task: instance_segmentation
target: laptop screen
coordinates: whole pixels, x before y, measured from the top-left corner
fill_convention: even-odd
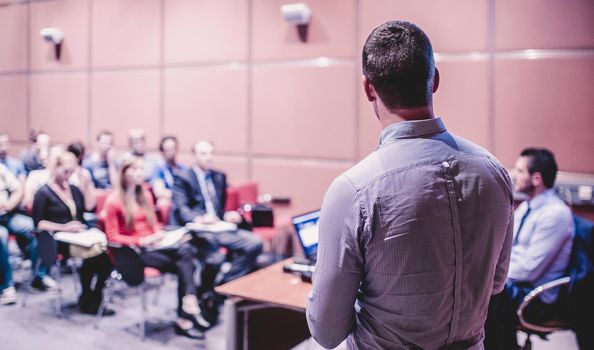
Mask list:
[[[305,257],[312,258],[316,254],[318,242],[318,223],[320,215],[320,209],[315,211],[296,216],[292,218],[292,222],[295,228],[297,235],[305,253]]]

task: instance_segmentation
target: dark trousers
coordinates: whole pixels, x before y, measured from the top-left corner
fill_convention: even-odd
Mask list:
[[[78,271],[80,277],[82,293],[79,300],[81,304],[98,307],[102,299],[102,293],[105,283],[113,268],[112,262],[107,254],[103,253],[99,255],[91,258],[84,259],[82,264]],[[62,242],[58,242],[58,252],[66,258],[70,258],[69,248],[68,244]],[[93,278],[96,276],[96,282],[94,287],[91,286]]]
[[[517,311],[525,296],[534,288],[530,285],[513,283],[508,281],[504,289],[500,294],[492,296],[490,301],[487,319],[485,325],[485,338],[484,345],[486,350],[503,350],[518,349],[517,334],[517,328],[519,324],[519,320],[517,316]],[[555,317],[557,313],[557,309],[555,304],[546,304],[537,299],[530,302],[529,306],[524,311],[524,316],[528,321],[537,323],[548,318]]]
[[[180,315],[182,310],[181,305],[183,296],[188,295],[194,295],[196,292],[196,285],[194,281],[194,274],[195,268],[193,259],[196,253],[195,247],[189,243],[185,243],[176,249],[172,249],[143,252],[141,258],[146,266],[155,268],[162,272],[167,272],[176,274],[178,278],[178,315]]]
[[[215,253],[221,247],[227,248],[232,256],[231,267],[230,271],[224,277],[223,282],[231,281],[251,272],[254,268],[257,257],[262,252],[263,246],[262,240],[257,236],[253,235],[251,232],[240,229],[234,232],[207,233],[205,232],[197,234],[199,238],[199,250],[204,254]]]
[[[0,226],[3,226],[2,230],[6,230],[15,236],[18,245],[23,254],[24,258],[30,259],[32,266],[36,266],[38,255],[37,240],[33,233],[34,228],[34,224],[31,217],[18,212],[11,212],[13,213],[5,214],[0,216]],[[40,266],[35,277],[41,278],[46,275],[47,267],[45,266]]]

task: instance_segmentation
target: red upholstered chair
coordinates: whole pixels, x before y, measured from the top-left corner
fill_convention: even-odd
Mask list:
[[[235,186],[228,188],[227,193],[227,197],[226,210],[237,210],[242,214],[246,221],[251,224],[251,208],[254,204],[258,204],[258,195],[259,197],[258,184],[256,181],[246,181],[239,183]],[[274,237],[278,234],[278,227],[253,227],[252,232],[264,240],[264,252],[270,252],[270,243]]]
[[[172,208],[172,201],[170,200],[165,200],[163,199],[158,201],[155,205],[155,209],[157,213],[157,217],[160,223],[166,226],[169,222],[169,218]]]
[[[111,190],[103,189],[95,189],[94,194],[95,194],[96,202],[95,213],[97,214],[101,213],[101,212],[104,207],[105,201]]]
[[[249,204],[254,204],[258,202],[258,186],[257,182],[253,181],[246,181],[240,183],[235,186],[238,194],[238,200],[240,205]]]
[[[226,193],[227,191],[227,198],[225,207],[225,211],[229,211],[236,210],[240,207],[239,197],[238,190],[236,187],[228,187]]]

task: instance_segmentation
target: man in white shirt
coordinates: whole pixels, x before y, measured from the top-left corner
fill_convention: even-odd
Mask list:
[[[508,277],[504,291],[492,299],[486,326],[485,349],[517,349],[516,329],[517,323],[516,311],[524,296],[535,287],[565,276],[570,256],[574,231],[573,215],[570,208],[556,195],[553,187],[558,169],[554,156],[548,149],[528,148],[523,151],[512,172],[515,191],[528,197],[515,211],[514,234]],[[559,291],[553,290],[542,294],[536,302],[535,312],[545,312],[557,299]]]
[[[241,224],[242,216],[236,210],[226,210],[226,199],[227,182],[225,173],[212,169],[212,163],[214,148],[213,144],[207,141],[199,141],[193,148],[195,159],[194,165],[190,168],[181,170],[174,179],[173,194],[173,208],[170,223],[177,226],[182,226],[191,222],[208,225],[224,221],[236,224]],[[224,247],[230,251],[234,257],[229,271],[225,274],[223,282],[235,279],[253,271],[258,255],[262,252],[263,244],[261,238],[248,231],[239,229],[214,234],[207,232],[203,232],[199,235],[207,242],[210,247],[200,247],[203,252],[217,251],[219,247]]]

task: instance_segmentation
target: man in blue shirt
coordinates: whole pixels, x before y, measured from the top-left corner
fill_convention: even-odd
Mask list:
[[[157,201],[164,200],[171,201],[172,194],[171,193],[174,183],[174,177],[181,171],[187,168],[184,165],[177,162],[178,140],[175,136],[166,136],[161,139],[159,146],[159,149],[163,157],[163,163],[155,167],[153,175],[151,179],[151,185]]]
[[[496,349],[517,349],[516,329],[518,321],[516,315],[516,311],[526,294],[535,287],[565,276],[571,252],[574,227],[571,209],[557,196],[553,188],[558,168],[553,153],[546,149],[528,148],[522,152],[512,172],[515,191],[526,196],[526,201],[519,205],[515,212],[513,242],[508,275],[504,291],[492,298],[486,325],[485,348],[489,350]],[[550,309],[550,305],[556,302],[559,291],[553,290],[542,294],[533,304],[532,313],[527,311],[527,317],[536,317]]]
[[[114,135],[109,131],[102,131],[97,135],[96,142],[96,149],[94,153],[83,161],[83,167],[87,169],[90,173],[96,189],[106,189],[111,188],[113,182],[117,177],[117,167],[113,149]]]
[[[27,174],[34,170],[39,170],[45,168],[45,162],[49,154],[50,142],[50,138],[48,134],[41,132],[38,133],[32,130],[30,138],[31,145],[21,153],[20,158],[25,168]]]

